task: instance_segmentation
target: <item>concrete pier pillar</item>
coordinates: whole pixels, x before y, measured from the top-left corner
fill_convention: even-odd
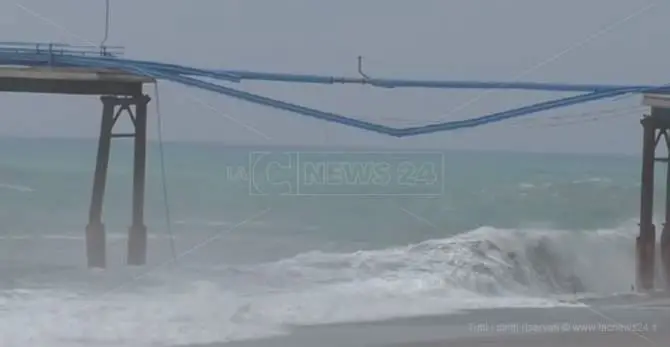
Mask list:
[[[89,220],[86,229],[86,250],[88,267],[95,268],[106,268],[106,245],[105,228],[102,222],[102,211],[106,182],[111,143],[112,131],[115,119],[115,114],[116,98],[108,96],[101,97],[103,105],[103,110],[97,152],[92,194],[89,212]]]
[[[670,222],[666,221],[660,239],[660,254],[661,258],[664,281],[664,288],[666,291],[670,291]],[[668,193],[670,194],[670,190]]]
[[[134,162],[133,177],[132,212],[132,223],[129,229],[128,242],[127,265],[142,265],[146,264],[147,250],[147,229],[144,223],[145,178],[146,174],[146,151],[147,109],[147,105],[150,100],[150,96],[145,95],[134,98],[135,110]]]
[[[662,273],[664,281],[664,289],[670,292],[670,158],[668,158],[666,169],[666,192],[665,215],[665,221],[660,238],[660,254]],[[669,157],[670,155],[670,139],[666,133],[665,138]]]
[[[636,273],[638,289],[647,291],[653,289],[654,283],[654,266],[655,228],[653,224],[653,206],[655,146],[656,148],[655,135],[655,129],[652,117],[647,117],[642,120],[643,132],[642,174],[641,185],[640,218],[640,230],[636,242],[637,273]]]

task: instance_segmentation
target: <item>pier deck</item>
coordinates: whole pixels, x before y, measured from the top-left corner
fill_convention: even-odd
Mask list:
[[[142,95],[142,84],[156,82],[153,78],[108,69],[94,68],[33,67],[18,67],[0,66],[0,92],[19,92],[65,94],[86,95],[116,95],[123,96]]]

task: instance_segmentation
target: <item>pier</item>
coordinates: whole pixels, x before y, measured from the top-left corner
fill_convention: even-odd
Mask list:
[[[654,289],[657,233],[653,220],[654,174],[656,162],[665,162],[667,167],[666,178],[666,194],[664,223],[661,232],[659,246],[662,271],[665,283],[662,283],[666,290],[670,290],[670,133],[670,94],[656,94],[648,93],[643,95],[643,105],[651,107],[650,113],[641,120],[643,131],[641,188],[639,234],[636,240],[637,274],[637,288],[647,291]],[[664,158],[656,157],[656,150],[662,138],[668,151],[668,157]]]
[[[102,115],[88,221],[85,230],[87,263],[90,268],[106,268],[106,239],[102,213],[108,165],[112,139],[126,137],[134,139],[134,157],[132,207],[132,217],[128,235],[127,264],[132,265],[142,265],[146,263],[147,249],[147,229],[144,223],[144,205],[146,154],[147,106],[151,98],[142,92],[144,84],[156,82],[153,78],[131,74],[117,70],[101,68],[65,67],[0,67],[0,92],[11,92],[61,94],[91,96],[99,96],[102,102]],[[118,118],[124,114],[130,117],[135,129],[134,133],[114,133],[113,128]]]
[[[316,75],[238,70],[206,69],[144,60],[123,59],[109,47],[80,49],[62,44],[18,43],[0,43],[0,91],[89,95],[101,96],[103,108],[88,224],[86,230],[87,259],[89,267],[106,267],[105,230],[102,218],[102,208],[111,140],[118,137],[132,137],[135,142],[131,225],[129,230],[127,263],[131,265],[145,265],[147,254],[147,229],[144,223],[144,200],[146,153],[147,108],[150,98],[143,93],[143,85],[161,80],[207,91],[282,111],[397,138],[472,128],[519,117],[528,117],[541,112],[584,103],[636,94],[643,96],[643,104],[651,108],[651,113],[642,119],[643,135],[643,150],[640,209],[640,227],[635,246],[637,291],[651,291],[655,287],[656,257],[660,252],[665,289],[670,289],[670,168],[667,173],[665,222],[658,241],[653,218],[654,168],[656,161],[670,163],[670,158],[658,158],[654,155],[662,137],[670,150],[670,85],[621,85],[527,82],[436,80],[373,78],[363,72],[362,59],[358,60],[360,77]],[[246,80],[261,81],[269,83],[293,83],[326,85],[341,84],[365,85],[371,88],[406,88],[539,91],[577,94],[461,120],[453,120],[409,127],[396,127],[364,120],[359,117],[336,114],[230,87]],[[115,122],[121,114],[128,114],[135,127],[135,133],[121,134],[113,132]]]

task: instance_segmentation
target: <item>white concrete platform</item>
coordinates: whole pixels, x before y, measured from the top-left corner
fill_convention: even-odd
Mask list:
[[[670,94],[664,94],[644,93],[642,103],[644,106],[648,106],[658,108],[670,108]]]
[[[11,92],[21,92],[63,94],[108,95],[136,95],[141,94],[143,84],[156,82],[154,78],[109,69],[89,68],[30,67],[0,66],[0,91]]]
[[[89,81],[120,81],[140,83],[153,83],[155,80],[149,77],[138,75],[129,74],[121,71],[116,71],[109,69],[73,68],[34,67],[4,67],[0,66],[0,78],[14,78],[37,79],[47,79]]]

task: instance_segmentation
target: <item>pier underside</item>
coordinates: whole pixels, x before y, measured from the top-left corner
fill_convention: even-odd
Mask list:
[[[44,67],[0,67],[0,92],[16,92],[85,95],[100,95],[103,107],[88,223],[86,229],[86,245],[87,263],[89,267],[106,268],[106,240],[102,212],[112,138],[134,138],[134,160],[132,206],[132,217],[128,237],[127,264],[132,265],[142,265],[146,263],[147,249],[147,229],[144,223],[144,206],[146,155],[147,106],[151,98],[143,93],[143,84],[156,82],[152,78],[103,69],[64,68]],[[114,125],[120,116],[125,115],[129,116],[134,125],[135,132],[119,134],[113,132]]]
[[[636,242],[637,266],[637,289],[648,291],[654,289],[656,274],[655,266],[657,242],[657,232],[653,220],[654,180],[655,162],[667,162],[666,183],[666,197],[664,221],[658,245],[660,250],[661,270],[663,281],[662,285],[666,290],[670,290],[670,158],[656,158],[656,148],[662,140],[670,157],[670,95],[658,94],[645,94],[643,104],[651,107],[651,113],[642,119],[643,133],[641,192],[640,209],[640,230]]]

